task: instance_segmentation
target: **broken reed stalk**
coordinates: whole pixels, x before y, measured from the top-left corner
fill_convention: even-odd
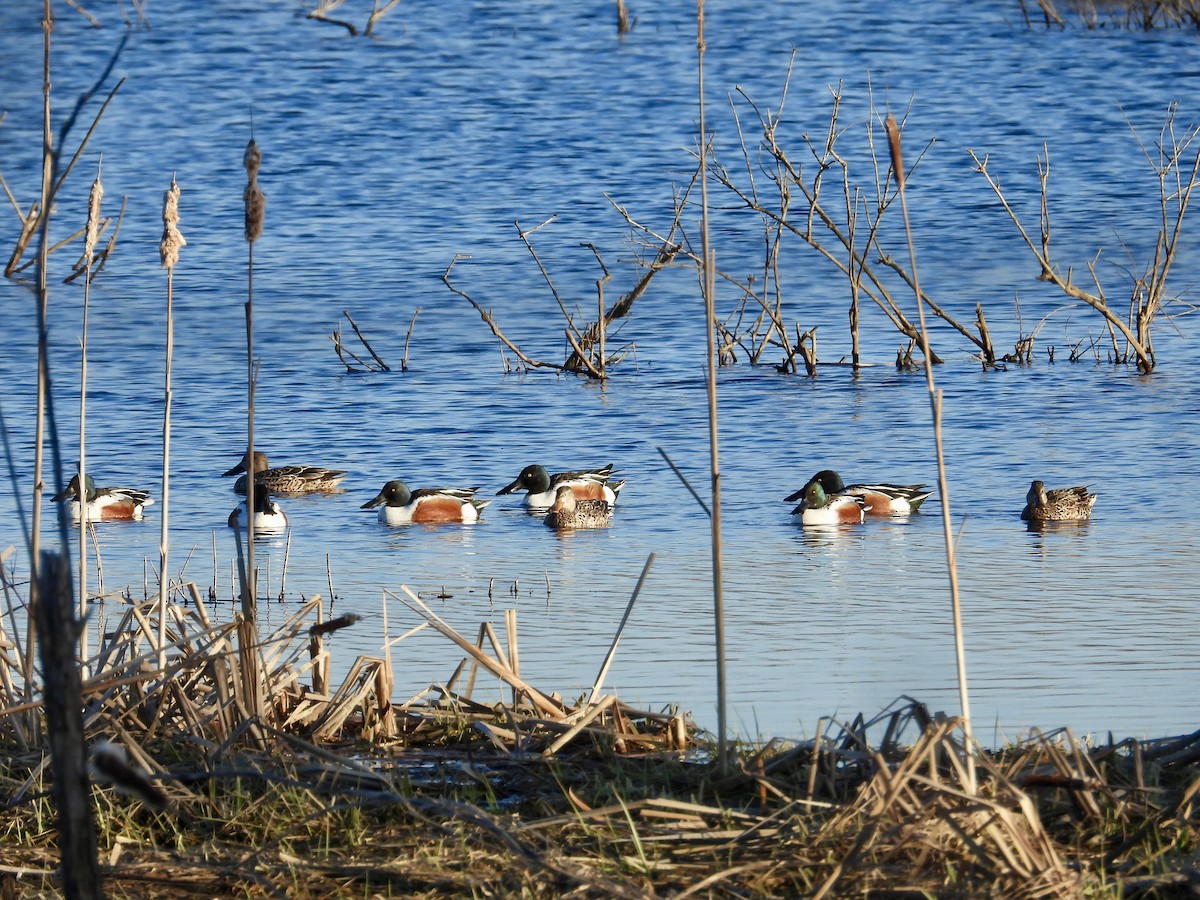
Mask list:
[[[169,491],[171,407],[172,403],[173,315],[173,270],[179,259],[179,251],[187,243],[178,229],[179,214],[178,205],[180,190],[173,174],[170,188],[164,193],[163,220],[164,227],[160,245],[160,261],[167,274],[166,342],[164,373],[163,457],[159,584],[159,669],[166,669],[165,655],[167,606],[170,584],[168,563],[169,551]]]
[[[378,20],[399,3],[399,0],[375,0],[373,9],[369,16],[363,32],[364,36],[370,36]]]
[[[684,474],[661,446],[655,447],[676,476],[690,493],[703,510],[706,516],[711,516],[711,512],[708,506]]]
[[[464,638],[436,614],[430,607],[406,586],[402,585],[400,589],[406,597],[386,590],[386,595],[397,599],[411,610],[424,617],[434,629],[450,639],[484,669],[507,683],[529,700],[539,713],[560,718],[564,710],[562,704],[520,679],[508,666],[506,660],[494,660]]]
[[[265,215],[265,196],[257,183],[257,175],[261,165],[261,153],[252,136],[245,150],[243,162],[249,178],[244,192],[245,222],[245,238],[248,244],[247,297],[245,308],[247,355],[247,450],[245,459],[246,477],[246,569],[242,583],[242,601],[243,627],[240,631],[244,685],[253,716],[261,718],[262,708],[261,682],[258,677],[257,652],[255,648],[257,643],[256,584],[254,561],[256,475],[254,460],[254,402],[255,388],[253,342],[253,244],[262,234]]]
[[[648,557],[634,589],[605,658],[594,682],[588,702],[589,705],[596,703],[605,678],[634,605],[640,594],[641,590],[656,557],[655,553],[650,553]]]
[[[84,262],[84,289],[81,340],[79,449],[78,477],[80,510],[79,535],[79,587],[78,612],[79,622],[87,622],[87,548],[89,500],[87,491],[86,462],[86,426],[88,317],[95,245],[99,233],[101,201],[103,196],[103,188],[100,173],[101,164],[98,162],[97,173],[89,193],[88,210],[85,233]],[[78,638],[79,648],[79,660],[84,663],[89,657],[88,627],[81,627]]]
[[[286,589],[286,577],[290,554],[290,550],[292,533],[290,527],[287,531],[281,576],[280,590],[278,596],[278,602],[284,602]]]
[[[350,310],[342,310],[342,314],[350,324],[350,328],[354,328],[354,334],[358,335],[362,344],[378,363],[380,368],[385,372],[391,372],[391,367],[382,360],[368,341],[353,318],[350,318]]]
[[[893,171],[897,183],[909,252],[913,284],[918,312],[922,353],[930,399],[937,460],[947,564],[951,595],[956,659],[969,792],[975,795],[977,787],[975,761],[976,749],[972,733],[960,600],[955,559],[955,548],[942,437],[942,393],[935,386],[921,292],[919,287],[915,251],[906,203],[905,176],[901,148],[901,137],[895,118],[889,113],[886,119],[886,127]]]
[[[412,335],[418,317],[422,310],[419,305],[415,310],[406,334],[402,359],[401,364],[402,371],[407,371],[409,355],[409,348]]]
[[[718,724],[718,770],[724,774],[729,766],[726,730],[726,680],[725,663],[721,518],[716,371],[718,363],[715,346],[715,259],[710,243],[708,193],[707,189],[709,144],[705,119],[704,74],[704,0],[697,0],[698,103],[700,140],[702,272],[705,309],[708,374],[707,381],[712,501],[710,516],[714,610],[714,627]]]
[[[617,0],[617,19],[618,33],[621,37],[630,32],[631,26],[628,11],[624,0]]]

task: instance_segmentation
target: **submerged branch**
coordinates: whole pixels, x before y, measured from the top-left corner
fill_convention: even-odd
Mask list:
[[[485,310],[473,297],[450,282],[450,273],[454,266],[462,259],[471,259],[468,255],[456,254],[440,278],[451,292],[466,299],[476,310],[498,340],[513,353],[527,369],[538,368],[544,368],[561,371],[565,368],[561,365],[540,361],[528,356],[500,330],[490,311]]]

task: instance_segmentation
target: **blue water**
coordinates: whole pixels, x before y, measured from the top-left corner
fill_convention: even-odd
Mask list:
[[[408,585],[465,635],[516,607],[523,677],[570,698],[590,690],[647,556],[655,560],[604,685],[630,703],[656,709],[677,703],[708,728],[716,724],[709,520],[661,459],[661,447],[703,492],[709,467],[703,310],[694,269],[683,262],[659,274],[608,344],[630,349],[605,385],[551,373],[505,374],[504,355],[477,313],[440,280],[457,253],[453,277],[531,357],[560,363],[567,354],[562,313],[513,223],[529,235],[562,300],[581,323],[595,315],[598,252],[613,277],[603,288],[609,304],[637,282],[639,248],[614,203],[658,234],[670,228],[673,198],[694,171],[697,122],[694,6],[637,4],[635,31],[619,39],[611,6],[442,4],[434,11],[398,6],[368,40],[302,17],[296,5],[227,2],[150,8],[151,30],[126,30],[111,9],[98,30],[64,7],[52,37],[56,128],[126,35],[128,43],[98,97],[126,78],[56,204],[55,241],[83,226],[89,187],[102,153],[106,214],[128,202],[116,251],[90,291],[87,465],[99,482],[160,490],[166,279],[158,263],[162,192],[178,178],[185,248],[176,272],[170,503],[172,573],[219,593],[214,617],[231,616],[231,480],[219,478],[244,449],[246,246],[242,236],[243,149],[252,130],[262,150],[267,226],[255,249],[256,444],[277,464],[308,463],[349,470],[344,495],[286,500],[292,536],[259,546],[271,622],[280,622],[303,596],[334,594],[333,611],[365,617],[331,641],[341,670],[421,620],[388,594]],[[1153,147],[1168,104],[1180,100],[1178,132],[1197,119],[1196,37],[1188,32],[1025,31],[1017,3],[853,3],[707,3],[707,113],[719,160],[746,186],[737,122],[751,150],[755,184],[769,196],[750,99],[775,112],[796,50],[777,138],[810,181],[816,172],[804,135],[822,148],[835,87],[841,83],[840,143],[855,185],[875,197],[866,126],[873,115],[908,110],[904,149],[910,166],[929,144],[908,188],[923,289],[968,324],[981,303],[1001,354],[1044,317],[1032,366],[983,373],[966,339],[933,323],[961,593],[972,709],[980,737],[996,744],[1032,726],[1148,736],[1195,729],[1196,503],[1200,498],[1195,327],[1187,305],[1199,258],[1195,227],[1187,223],[1170,284],[1179,301],[1154,325],[1159,367],[1149,378],[1110,363],[1101,319],[1050,289],[965,150],[984,156],[1029,230],[1037,229],[1037,156],[1049,152],[1053,251],[1084,285],[1092,258],[1116,309],[1128,304],[1128,270],[1142,271],[1156,235],[1158,184],[1129,127]],[[925,376],[893,368],[901,338],[872,304],[862,309],[863,371],[823,365],[815,378],[777,373],[777,348],[752,367],[742,351],[718,379],[730,727],[745,737],[812,734],[821,716],[874,712],[905,692],[949,713],[959,710],[942,523],[936,499],[918,517],[823,532],[799,528],[782,499],[820,468],[836,467],[848,480],[937,481]],[[558,536],[527,515],[515,497],[496,497],[477,527],[387,528],[358,507],[395,476],[414,486],[477,486],[489,497],[532,461],[556,470],[613,463],[628,483],[611,529]],[[32,496],[35,341],[32,271],[1,283],[0,403],[18,483],[0,493],[0,545],[18,582],[29,571],[17,504]],[[41,4],[22,0],[0,34],[0,156],[6,181],[26,209],[39,189]],[[792,235],[779,259],[784,321],[816,330],[823,364],[849,358],[846,276]],[[63,460],[77,458],[82,287],[60,284],[79,251],[73,244],[51,257],[52,378]],[[161,503],[140,523],[99,526],[105,593],[155,590]],[[763,281],[763,222],[711,185],[716,262],[731,279]],[[1017,519],[1030,480],[1091,485],[1101,496],[1090,525],[1036,534]],[[397,701],[451,675],[460,653],[429,629],[393,646]],[[329,339],[347,309],[394,371],[347,375]],[[0,250],[6,260],[20,227],[8,206],[0,217]],[[894,209],[880,237],[889,253],[907,259]],[[722,319],[737,317],[739,290],[722,280],[717,296]],[[822,195],[833,211],[844,209],[838,170],[828,171]],[[1067,344],[1097,339],[1098,353],[1069,364]],[[97,629],[120,612],[112,596],[98,606]],[[892,278],[893,297],[915,318],[911,293]],[[97,107],[94,101],[66,143],[72,152]],[[698,205],[682,221],[698,254]],[[406,371],[399,371],[406,333],[418,307]],[[792,222],[808,211],[794,190]]]

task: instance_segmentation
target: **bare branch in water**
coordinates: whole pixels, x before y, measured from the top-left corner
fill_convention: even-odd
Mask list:
[[[441,277],[449,290],[467,300],[476,310],[498,340],[514,354],[527,369],[540,368],[545,368],[562,371],[564,367],[560,365],[533,359],[522,352],[518,346],[505,336],[496,323],[490,311],[486,310],[472,297],[466,292],[452,284],[450,280],[450,274],[454,266],[462,259],[468,259],[472,257],[457,253]]]

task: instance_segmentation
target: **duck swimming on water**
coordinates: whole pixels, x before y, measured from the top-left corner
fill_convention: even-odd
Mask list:
[[[1089,517],[1098,495],[1089,494],[1087,488],[1083,486],[1047,490],[1042,480],[1034,480],[1027,494],[1027,501],[1020,518],[1034,524],[1053,522],[1086,521]]]
[[[86,493],[86,521],[139,520],[143,518],[144,507],[154,502],[146,491],[134,489],[111,487],[97,488],[91,474],[85,477]],[[52,498],[53,503],[71,498],[70,515],[73,522],[79,522],[83,512],[80,495],[78,473],[72,477],[67,487]]]
[[[266,454],[256,450],[253,455],[256,487],[262,487],[272,493],[281,494],[326,493],[337,491],[340,483],[346,475],[345,471],[305,465],[291,465],[271,468]],[[223,473],[223,477],[247,472],[247,460],[244,456],[236,466]],[[246,475],[242,475],[234,485],[235,493],[246,496]]]

